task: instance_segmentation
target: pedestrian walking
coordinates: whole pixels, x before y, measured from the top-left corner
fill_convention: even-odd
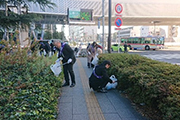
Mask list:
[[[63,71],[65,79],[65,83],[61,86],[63,87],[67,86],[74,87],[76,83],[75,80],[75,75],[73,70],[73,66],[76,61],[76,60],[73,49],[66,43],[62,43],[59,41],[54,41],[53,44],[55,45],[59,52],[58,55],[59,60],[62,60],[63,66]],[[70,74],[71,80],[71,86],[70,83],[69,76]]]
[[[106,86],[108,82],[112,83],[115,81],[112,81],[109,77],[107,73],[107,70],[111,65],[110,61],[105,60],[103,63],[95,67],[89,79],[89,84],[90,88],[91,88],[95,91],[104,93],[108,92],[105,90],[105,86]]]

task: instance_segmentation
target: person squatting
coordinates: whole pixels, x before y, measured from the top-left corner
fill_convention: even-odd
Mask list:
[[[93,89],[95,91],[104,93],[108,92],[105,90],[105,86],[106,86],[108,82],[113,83],[116,81],[111,80],[108,75],[107,73],[107,69],[109,69],[111,65],[110,61],[106,60],[104,62],[99,65],[95,67],[90,77],[89,78],[89,87]]]

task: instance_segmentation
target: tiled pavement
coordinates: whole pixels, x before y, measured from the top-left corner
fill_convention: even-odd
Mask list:
[[[91,89],[89,89],[88,82],[88,78],[90,75],[93,69],[89,69],[86,65],[86,58],[77,58],[77,61],[74,66],[74,69],[76,77],[76,86],[72,88],[68,87],[70,86],[64,87],[62,88],[62,92],[60,97],[59,99],[59,103],[58,107],[59,109],[58,116],[57,120],[145,120],[147,119],[143,117],[134,109],[129,100],[128,100],[122,96],[120,94],[117,90],[111,90],[107,92],[109,93],[99,93],[95,92]]]

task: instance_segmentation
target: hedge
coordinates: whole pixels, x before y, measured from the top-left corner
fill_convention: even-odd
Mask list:
[[[56,119],[57,115],[58,98],[60,95],[60,87],[62,83],[62,75],[59,77],[55,77],[51,71],[49,66],[55,61],[55,58],[51,58],[39,57],[35,55],[29,56],[27,55],[25,50],[22,50],[9,55],[5,54],[0,54],[0,119],[5,120],[5,119],[12,120],[30,120],[28,119],[35,120],[52,120]]]
[[[180,118],[180,73],[180,66],[168,63],[156,61],[139,55],[125,54],[120,54],[117,53],[113,54],[103,54],[99,56],[99,60],[100,64],[103,60],[109,60],[112,62],[112,66],[109,71],[108,71],[110,75],[113,74],[117,77],[118,81],[118,84],[117,89],[118,89],[127,93],[133,101],[134,102],[138,104],[143,103],[148,107],[156,110],[160,113],[163,120],[179,120]]]

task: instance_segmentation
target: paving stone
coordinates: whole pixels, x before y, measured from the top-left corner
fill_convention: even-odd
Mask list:
[[[106,120],[122,120],[118,114],[111,114],[113,113],[107,114],[105,112],[104,116]]]
[[[73,115],[73,120],[89,120],[89,118],[88,114],[80,114],[76,115]]]
[[[89,89],[90,88],[83,88],[83,87],[86,82],[87,85],[88,81],[85,81],[81,80],[81,71],[80,71],[79,70],[77,62],[76,62],[74,66],[74,68],[76,79],[76,86],[72,88],[68,87],[63,87],[61,91],[61,95],[59,99],[59,106],[58,104],[59,111],[58,118],[57,120],[94,120],[123,120],[145,120],[145,118],[140,115],[132,106],[129,100],[125,98],[116,90],[111,90],[107,92],[109,93],[99,93]],[[88,68],[86,65],[87,63],[87,59],[85,58],[76,58],[81,61],[82,66],[81,70],[82,70],[83,67],[84,71],[83,72],[86,76],[86,80],[88,80],[87,78],[91,75],[92,71],[92,68]],[[96,97],[88,97],[93,95],[94,93]],[[96,103],[92,103],[96,101],[98,102]],[[98,103],[98,106],[95,105]],[[87,112],[90,111],[90,113]]]
[[[58,117],[57,120],[72,120],[72,114],[73,116],[72,111],[72,103],[61,103],[63,104],[59,103],[58,109],[59,109]]]

